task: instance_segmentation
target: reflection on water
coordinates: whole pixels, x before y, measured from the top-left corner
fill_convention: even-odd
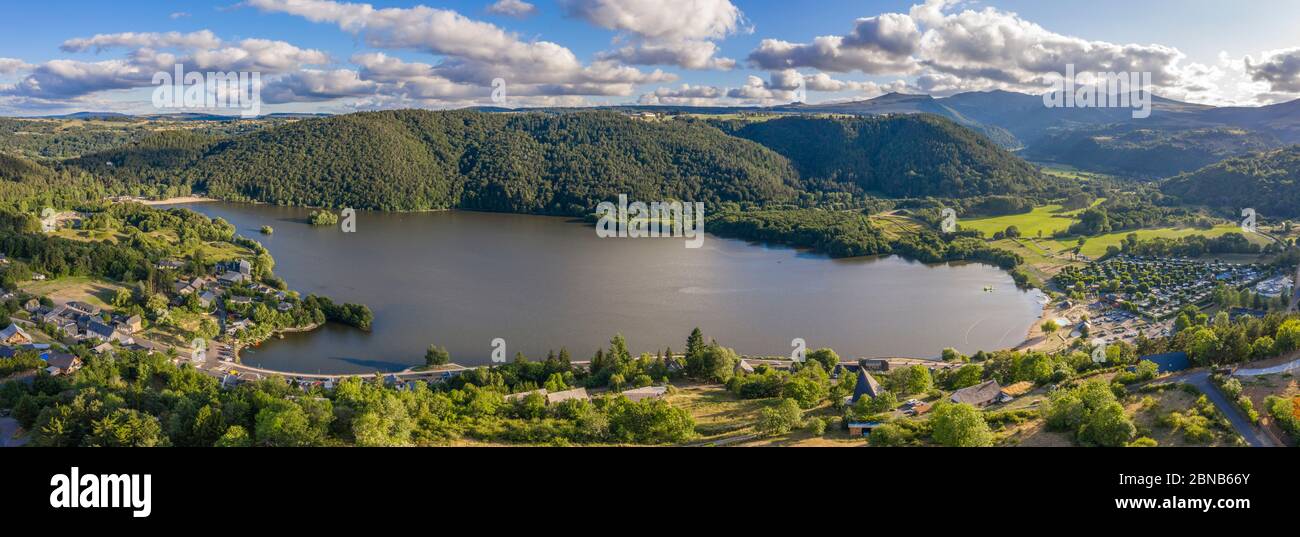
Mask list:
[[[241,234],[264,242],[277,262],[275,272],[297,290],[368,305],[376,313],[373,333],[332,325],[313,332],[274,339],[244,355],[244,363],[276,369],[309,372],[363,372],[400,369],[421,363],[428,344],[446,346],[458,364],[487,364],[493,338],[505,338],[509,357],[519,350],[537,359],[566,345],[576,359],[586,359],[615,333],[624,333],[633,352],[682,349],[693,326],[742,353],[785,355],[793,338],[804,338],[812,348],[831,346],[843,356],[937,356],[945,346],[968,352],[1017,345],[1041,311],[1038,294],[1019,291],[1005,272],[979,264],[928,266],[894,257],[833,260],[807,252],[709,237],[700,249],[686,249],[681,239],[599,239],[591,228],[562,218],[456,211],[408,214],[358,213],[355,234],[305,224],[308,210],[249,204],[207,203],[187,207],[233,222]],[[264,224],[276,228],[270,237],[257,233]]]

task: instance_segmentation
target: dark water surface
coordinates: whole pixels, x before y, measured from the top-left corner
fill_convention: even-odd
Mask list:
[[[810,348],[830,346],[845,358],[864,356],[936,357],[945,346],[966,352],[1015,346],[1040,314],[1039,293],[1018,291],[1007,273],[990,266],[975,264],[929,266],[895,257],[836,260],[793,249],[708,237],[701,249],[686,249],[682,239],[600,239],[592,228],[562,218],[456,211],[418,214],[358,213],[356,233],[306,225],[307,210],[253,204],[201,203],[185,207],[232,222],[241,234],[263,242],[276,260],[275,272],[295,290],[368,305],[376,314],[372,333],[331,325],[310,333],[290,334],[244,352],[242,360],[250,365],[297,372],[364,372],[401,369],[423,362],[424,349],[432,342],[448,348],[455,362],[467,365],[488,363],[494,338],[506,339],[508,356],[520,351],[538,360],[549,350],[567,346],[575,360],[587,359],[615,333],[623,332],[634,354],[669,347],[681,351],[691,329],[699,325],[708,337],[745,354],[789,354],[792,338],[804,338]],[[271,237],[258,234],[264,224],[275,228]]]

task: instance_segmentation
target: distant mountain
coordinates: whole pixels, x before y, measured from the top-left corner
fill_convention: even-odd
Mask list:
[[[944,117],[958,124],[982,133],[1004,148],[1017,149],[1023,144],[1014,135],[995,123],[982,122],[971,117],[948,104],[946,100],[936,99],[928,95],[919,95],[896,93],[890,93],[873,99],[858,101],[809,105],[800,104],[774,107],[769,110],[780,112],[811,114],[883,115],[890,114],[932,114]]]
[[[70,163],[116,181],[190,185],[192,189],[225,199],[254,200],[278,204],[388,210],[423,210],[455,207],[498,211],[574,215],[589,214],[598,202],[626,194],[634,200],[653,201],[671,199],[709,202],[758,202],[793,199],[799,177],[786,159],[756,143],[729,136],[704,124],[642,121],[610,112],[492,114],[467,111],[406,110],[360,113],[297,121],[215,141],[180,135],[154,138],[123,149],[84,157]]]
[[[1291,218],[1300,217],[1300,145],[1229,158],[1196,171],[1171,178],[1162,185],[1162,192],[1189,204],[1204,205],[1235,215],[1245,208],[1253,208],[1261,217]]]
[[[830,119],[795,116],[764,121],[741,121],[721,122],[725,131],[759,143],[789,158],[803,178],[824,178],[854,183],[868,191],[895,197],[965,197],[1040,192],[1047,185],[1035,168],[978,134],[940,116],[927,113],[890,116]],[[919,101],[899,102],[902,107],[914,106]]]
[[[1077,168],[1119,175],[1155,179],[1195,170],[1231,156],[1283,146],[1276,136],[1234,127],[1191,128],[1179,129],[1138,128],[1130,124],[1117,124],[1098,127],[1053,130],[1033,145],[1021,152],[1021,156],[1033,160],[1060,163]]]
[[[132,117],[126,114],[111,112],[94,112],[85,111],[60,115],[56,115],[38,116],[39,119],[77,119],[82,120],[105,119],[119,119]]]

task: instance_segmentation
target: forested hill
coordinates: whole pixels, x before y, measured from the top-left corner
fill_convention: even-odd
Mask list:
[[[758,122],[727,121],[719,123],[723,130],[766,146],[789,158],[803,178],[822,178],[854,183],[868,191],[894,197],[962,197],[1035,192],[1045,189],[1046,182],[1035,168],[977,133],[938,116],[925,114],[835,118],[834,119],[797,116]]]
[[[1238,214],[1244,208],[1254,208],[1261,217],[1288,218],[1300,217],[1300,145],[1230,158],[1195,171],[1172,178],[1161,187],[1164,192],[1190,204],[1204,205]]]
[[[405,110],[361,113],[300,121],[195,147],[196,140],[146,140],[122,150],[87,156],[71,163],[119,181],[182,182],[215,197],[283,204],[397,210],[417,210],[457,207],[503,211],[578,215],[590,212],[597,202],[625,194],[641,200],[677,199],[706,202],[783,200],[793,198],[799,177],[786,159],[758,144],[726,135],[709,125],[639,120],[610,112],[493,114],[477,112]]]

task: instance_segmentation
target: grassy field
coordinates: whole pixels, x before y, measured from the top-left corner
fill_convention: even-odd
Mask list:
[[[1005,230],[1010,226],[1016,226],[1024,237],[1035,237],[1039,236],[1048,237],[1059,231],[1065,231],[1076,221],[1076,217],[1083,209],[1065,210],[1059,203],[1035,208],[1027,213],[984,218],[969,219],[959,221],[959,226],[963,229],[974,229],[983,233],[987,237],[992,237],[994,233]],[[1105,199],[1097,199],[1093,205],[1101,203]]]
[[[1241,233],[1240,225],[1232,224],[1221,224],[1209,229],[1203,229],[1190,227],[1184,228],[1168,228],[1133,230],[1117,232],[1088,238],[1080,253],[1091,258],[1099,257],[1104,254],[1109,246],[1119,246],[1126,236],[1132,233],[1136,234],[1139,240],[1148,240],[1154,238],[1178,238],[1194,235],[1203,235],[1209,237],[1215,237],[1234,232]],[[1067,240],[1065,241],[1054,241],[1062,250],[1076,246],[1078,242]],[[1247,238],[1253,242],[1263,245],[1269,242],[1266,238],[1258,235],[1248,235]]]
[[[198,248],[203,251],[204,257],[207,261],[212,263],[253,258],[253,252],[247,248],[229,242],[205,242]],[[118,231],[112,230],[86,230],[67,228],[62,228],[52,233],[52,235],[67,239],[83,241],[100,241],[107,240],[115,242],[126,240],[126,235]],[[161,230],[144,234],[149,241],[161,244],[176,244],[179,239],[173,230]],[[194,252],[186,252],[187,255]]]
[[[73,300],[81,301],[105,308],[111,308],[111,302],[118,290],[126,287],[119,284],[98,278],[88,277],[67,277],[37,282],[29,282],[21,286],[22,291],[38,296],[45,295],[57,303],[61,303]]]
[[[925,225],[909,217],[900,215],[890,214],[882,214],[869,217],[870,221],[881,229],[885,236],[891,239],[896,239],[905,236],[915,235],[924,229]]]
[[[1126,410],[1137,428],[1137,436],[1147,436],[1157,441],[1159,446],[1227,446],[1236,445],[1238,437],[1231,427],[1220,422],[1220,415],[1211,403],[1198,404],[1199,391],[1178,386],[1171,386],[1161,392],[1137,394],[1136,400],[1125,405]],[[1191,431],[1204,430],[1204,435],[1194,435]]]

